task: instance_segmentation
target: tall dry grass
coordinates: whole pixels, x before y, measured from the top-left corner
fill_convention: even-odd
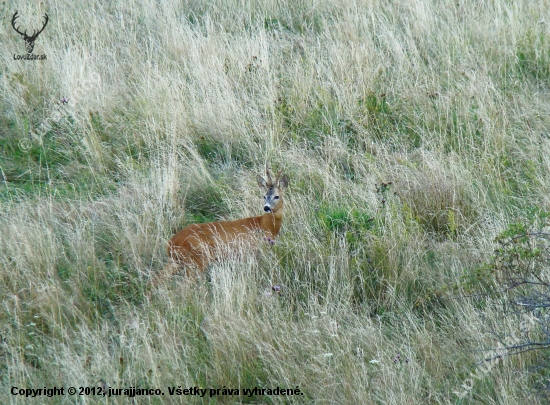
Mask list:
[[[508,358],[474,378],[466,396],[459,398],[483,353],[476,350],[496,345],[486,321],[497,317],[499,300],[460,298],[462,291],[448,293],[464,274],[490,257],[493,237],[532,206],[550,209],[550,154],[549,115],[550,43],[548,1],[320,1],[138,1],[126,2],[50,2],[22,5],[9,2],[1,5],[0,118],[0,297],[0,403],[27,402],[10,394],[11,387],[96,386],[162,388],[166,396],[139,398],[137,403],[363,403],[367,404],[482,403],[514,404],[539,402],[534,386],[539,355]],[[148,282],[164,266],[166,242],[174,232],[189,223],[258,215],[261,196],[254,179],[266,161],[290,175],[283,229],[277,244],[245,259],[231,258],[211,265],[207,279],[194,282],[176,276],[153,290]],[[195,398],[166,395],[170,386],[214,388],[299,387],[304,396],[223,396]],[[47,54],[47,61],[14,61],[12,54],[23,53],[24,44],[9,25],[17,8],[23,27],[38,26],[45,11],[51,22],[35,43],[35,54]],[[74,403],[75,397],[40,398],[40,403]],[[79,397],[81,403],[104,402],[97,397]],[[102,79],[84,87],[94,73]],[[127,403],[125,396],[108,403]]]

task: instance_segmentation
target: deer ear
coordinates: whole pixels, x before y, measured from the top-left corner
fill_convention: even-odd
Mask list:
[[[257,175],[257,180],[259,187],[264,189],[267,190],[267,188],[266,181],[259,175]]]
[[[279,181],[279,186],[278,184],[279,189],[284,190],[288,185],[289,179],[287,175],[285,173]]]

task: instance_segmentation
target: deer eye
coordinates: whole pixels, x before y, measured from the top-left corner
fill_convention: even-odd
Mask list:
[[[273,197],[277,200],[278,198],[279,200],[279,196],[278,196]]]
[[[264,196],[264,200],[268,197]]]

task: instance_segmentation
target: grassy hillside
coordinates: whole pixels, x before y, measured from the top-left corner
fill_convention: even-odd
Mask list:
[[[503,297],[478,294],[501,282],[487,271],[479,288],[472,275],[492,258],[495,237],[514,223],[526,221],[533,209],[550,210],[550,4],[546,1],[351,1],[236,0],[186,1],[73,2],[48,0],[34,4],[1,3],[0,41],[0,403],[27,403],[24,397],[10,395],[11,388],[76,387],[161,388],[165,395],[141,397],[134,403],[381,404],[544,404],[539,388],[548,379],[547,352],[537,351],[505,358],[482,369],[474,366],[489,355],[481,349],[499,346],[495,334],[517,328],[514,318],[503,316]],[[208,278],[194,282],[178,275],[154,289],[149,282],[166,263],[166,243],[174,232],[190,223],[260,215],[262,196],[255,179],[267,161],[274,170],[284,168],[289,177],[283,229],[274,246],[211,264]],[[47,54],[43,61],[14,60],[13,54],[25,54],[25,43],[10,25],[17,9],[21,28],[33,32],[48,12],[50,22],[35,42],[34,54]],[[35,403],[130,403],[127,397],[67,396],[35,399]],[[170,396],[168,386],[241,389],[240,395]],[[277,387],[299,389],[300,396],[243,394],[244,389]]]

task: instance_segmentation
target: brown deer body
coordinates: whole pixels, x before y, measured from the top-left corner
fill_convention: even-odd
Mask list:
[[[264,215],[231,221],[203,223],[190,225],[175,234],[169,242],[168,247],[169,264],[165,276],[175,273],[182,267],[186,268],[187,275],[191,275],[190,270],[195,269],[202,272],[211,261],[219,257],[224,248],[236,248],[239,243],[246,242],[252,243],[258,239],[258,233],[269,241],[273,239],[278,235],[281,228],[283,215],[283,193],[288,184],[288,177],[279,173],[273,182],[266,164],[266,171],[267,181],[258,175],[257,177],[258,185],[265,190],[263,211]]]

